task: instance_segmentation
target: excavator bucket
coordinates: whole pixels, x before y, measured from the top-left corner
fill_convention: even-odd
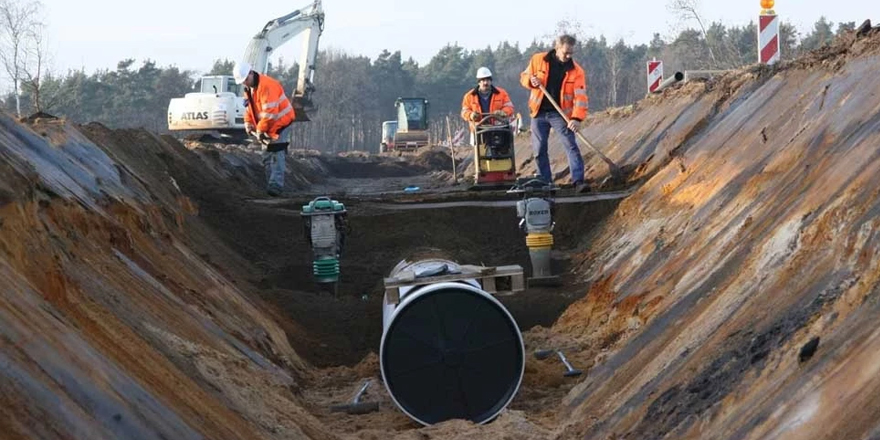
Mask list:
[[[291,101],[295,114],[294,122],[307,122],[311,120],[307,114],[315,110],[310,101],[305,100],[299,97],[294,97]]]

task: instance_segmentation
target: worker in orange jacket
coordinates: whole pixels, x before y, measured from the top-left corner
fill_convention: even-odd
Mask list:
[[[263,145],[263,164],[266,169],[268,181],[267,191],[270,196],[279,196],[284,189],[285,160],[292,132],[291,128],[295,117],[294,108],[284,92],[283,87],[277,80],[266,75],[255,72],[247,61],[242,61],[234,67],[233,76],[237,84],[244,84],[246,100],[245,121],[245,129],[248,134],[256,137]]]
[[[580,191],[587,189],[584,183],[584,163],[574,134],[580,127],[580,123],[586,118],[588,109],[588,99],[586,91],[586,76],[583,68],[572,59],[577,40],[570,35],[562,35],[556,39],[554,50],[533,54],[527,69],[521,73],[521,85],[530,90],[529,106],[531,119],[531,142],[535,155],[540,177],[550,184],[553,180],[548,155],[548,141],[551,128],[561,135],[569,162],[571,183]],[[543,85],[565,114],[560,114],[540,89],[539,85]]]
[[[492,85],[492,72],[486,67],[480,67],[477,71],[476,77],[478,85],[464,94],[462,101],[461,117],[469,123],[472,135],[475,129],[475,123],[482,118],[481,114],[492,114],[497,118],[502,119],[506,121],[514,115],[515,109],[513,104],[507,92],[503,88]]]

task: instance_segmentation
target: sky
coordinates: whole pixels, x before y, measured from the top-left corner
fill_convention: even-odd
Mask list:
[[[411,57],[424,66],[438,50],[448,44],[457,44],[467,49],[494,47],[502,41],[518,42],[523,49],[535,38],[541,39],[554,33],[557,23],[564,19],[578,22],[585,33],[591,36],[605,35],[609,40],[623,39],[629,44],[648,43],[655,32],[669,38],[680,30],[676,16],[667,9],[669,0],[552,0],[548,1],[510,0],[483,3],[471,0],[323,0],[325,28],[320,41],[320,49],[333,49],[374,59],[383,49],[400,50],[404,58]],[[134,58],[136,67],[149,58],[161,67],[174,66],[202,73],[210,68],[215,59],[239,59],[251,38],[270,20],[309,5],[311,0],[298,0],[281,2],[226,0],[154,0],[128,3],[117,0],[41,0],[45,16],[46,34],[52,70],[63,73],[70,69],[84,69],[88,73],[101,69],[114,69],[120,60]],[[808,32],[816,20],[823,15],[834,23],[855,21],[857,25],[867,18],[879,20],[876,0],[821,1],[817,0],[779,0],[775,8],[781,19],[795,25],[802,32]],[[720,21],[728,25],[744,25],[758,17],[760,0],[699,0],[700,13],[706,21]],[[295,38],[276,50],[270,60],[297,60],[301,54],[301,38]]]

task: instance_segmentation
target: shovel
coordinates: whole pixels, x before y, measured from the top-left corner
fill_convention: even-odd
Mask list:
[[[585,138],[579,131],[574,131],[575,135],[585,144],[595,152],[609,167],[609,171],[613,179],[618,182],[622,182],[624,181],[622,173],[619,167]],[[568,123],[570,122],[570,118],[565,114],[554,98],[550,95],[542,84],[537,85],[544,94],[544,95],[564,119]]]
[[[350,403],[339,405],[335,405],[330,408],[331,412],[345,412],[349,414],[364,414],[376,411],[378,411],[379,407],[378,402],[361,402],[360,399],[364,392],[370,384],[371,380],[367,380],[355,395]]]
[[[557,354],[562,362],[566,366],[566,371],[563,375],[566,377],[576,377],[581,375],[584,371],[577,369],[573,368],[561,350],[547,349],[539,350],[534,352],[534,357],[539,360],[543,360],[548,358],[554,354]]]

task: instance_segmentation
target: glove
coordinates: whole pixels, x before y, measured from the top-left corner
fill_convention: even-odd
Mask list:
[[[492,114],[498,118],[506,118],[509,116],[502,110],[498,110],[494,112]]]
[[[267,133],[263,132],[256,132],[256,135],[259,141],[264,144],[267,145],[271,142],[271,138]]]
[[[480,120],[481,118],[480,113],[475,112],[471,112],[470,116],[471,120],[475,122]]]
[[[245,130],[247,134],[251,136],[255,136],[255,126],[251,124],[245,124]]]

